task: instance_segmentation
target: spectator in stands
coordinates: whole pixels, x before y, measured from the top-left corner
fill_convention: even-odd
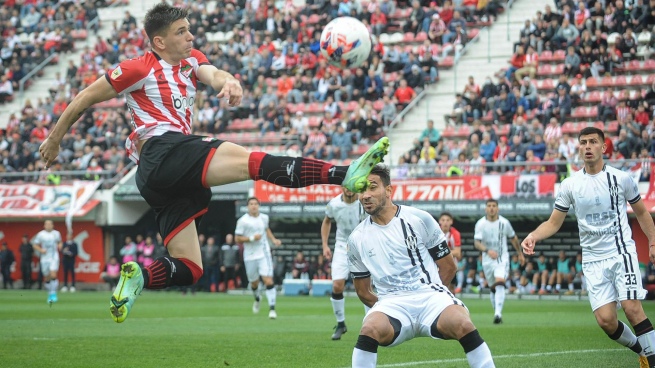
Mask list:
[[[453,109],[450,116],[451,119],[455,121],[453,122],[456,124],[468,123],[464,118],[465,116],[465,111],[467,104],[467,102],[459,92],[456,96],[456,100],[453,105]]]
[[[423,30],[423,21],[426,15],[425,11],[421,5],[421,2],[417,0],[412,0],[412,10],[409,16],[408,20],[405,24],[404,29],[405,32],[411,32],[416,33],[427,30]]]
[[[456,38],[461,35],[462,32],[466,33],[466,20],[461,17],[461,13],[458,11],[454,11],[452,21],[451,19],[449,23],[445,18],[444,21],[448,26],[448,33],[442,36],[443,44],[450,43]],[[457,26],[461,27],[458,32]],[[442,19],[444,14],[441,14]]]
[[[525,63],[526,57],[523,46],[518,45],[517,48],[516,53],[514,53],[510,61],[510,65],[505,74],[505,75],[508,80],[512,80],[512,76],[514,72],[523,68]]]
[[[419,137],[419,142],[424,142],[427,137],[430,144],[435,148],[441,137],[440,133],[434,126],[434,121],[431,119],[427,121],[427,126],[421,133]]]
[[[575,44],[576,40],[580,34],[578,30],[575,26],[571,24],[568,18],[564,17],[561,25],[552,40],[552,45],[557,49],[564,49]]]
[[[567,92],[567,89],[563,86],[559,86],[557,89],[558,95],[552,99],[552,103],[551,108],[545,111],[544,115],[546,120],[550,120],[552,116],[559,118],[560,123],[563,124],[565,121],[567,116],[571,114],[572,106],[571,98]]]
[[[580,72],[580,67],[581,61],[580,57],[576,52],[574,46],[569,46],[567,51],[567,55],[565,56],[564,65],[564,72],[569,78],[576,75]]]
[[[431,17],[431,21],[428,27],[428,38],[432,43],[437,44],[443,44],[443,36],[447,33],[448,29],[446,25],[438,13],[434,13]]]
[[[318,126],[312,127],[303,151],[303,156],[312,155],[318,159],[324,158],[325,151],[327,144],[327,139],[324,133],[319,130]]]
[[[332,160],[332,159],[338,155],[339,159],[343,161],[349,156],[352,151],[353,146],[352,143],[352,132],[346,132],[344,126],[341,124],[337,124],[336,131],[332,134],[331,139],[331,144],[329,148],[328,155],[328,161]]]
[[[539,63],[539,57],[535,50],[534,46],[529,45],[527,49],[528,51],[524,58],[523,65],[522,67],[516,70],[515,75],[517,81],[520,82],[524,80],[526,75],[533,79],[536,77],[537,70]]]
[[[512,162],[521,162],[525,160],[525,153],[526,149],[524,144],[522,143],[522,139],[520,135],[513,135],[511,143],[507,157],[507,161]]]
[[[514,114],[516,112],[517,104],[513,94],[509,94],[505,89],[502,89],[498,98],[494,103],[493,118],[495,124],[499,124],[501,121],[507,123],[511,122]]]
[[[375,71],[369,68],[368,75],[366,78],[364,83],[365,93],[365,98],[368,100],[376,100],[383,95],[384,91],[383,89],[384,85],[380,76],[375,74]],[[400,94],[403,100],[407,103],[413,98],[415,94],[409,93],[406,81],[400,81],[401,87],[404,83],[405,89]],[[395,96],[399,101],[398,95]],[[409,90],[414,91],[409,88]]]
[[[494,154],[496,150],[497,145],[495,141],[491,140],[491,135],[486,131],[482,136],[482,140],[480,144],[480,154],[486,162],[494,162]]]
[[[606,89],[601,98],[600,104],[598,107],[598,119],[606,123],[609,117],[616,117],[616,107],[618,104],[618,100],[614,94],[614,91],[612,87]]]
[[[14,92],[13,87],[11,82],[8,78],[7,75],[2,75],[0,78],[0,103],[5,103],[3,102],[12,101]]]
[[[296,255],[293,260],[292,267],[292,275],[294,279],[300,279],[302,275],[308,273],[309,269],[309,262],[306,260],[302,251],[298,251]]]
[[[388,95],[383,95],[383,107],[380,113],[380,121],[386,128],[393,121],[396,116],[396,105],[391,99]]]
[[[395,91],[394,95],[400,108],[403,109],[408,105],[410,101],[416,97],[416,92],[412,88],[408,86],[406,80],[402,79],[399,86]],[[380,77],[375,77],[378,78]]]
[[[117,284],[119,280],[120,276],[120,265],[118,262],[117,257],[111,256],[109,260],[105,266],[104,270],[101,274],[101,279],[108,283],[110,289],[114,288]]]
[[[370,24],[374,35],[378,37],[385,31],[388,22],[387,17],[382,11],[381,7],[376,7],[376,8],[371,15]]]

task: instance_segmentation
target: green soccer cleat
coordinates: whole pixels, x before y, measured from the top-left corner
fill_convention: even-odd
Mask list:
[[[136,299],[140,294],[143,289],[144,280],[141,269],[136,262],[127,262],[121,266],[121,275],[118,283],[110,301],[110,313],[115,322],[120,323],[126,319]]]
[[[390,144],[388,137],[383,137],[374,144],[359,158],[351,163],[348,169],[346,176],[343,181],[342,186],[351,191],[357,193],[361,193],[365,191],[369,183],[367,178],[374,166],[381,162],[388,152]]]

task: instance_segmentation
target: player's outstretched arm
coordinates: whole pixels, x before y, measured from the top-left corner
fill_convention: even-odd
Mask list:
[[[566,217],[566,213],[556,209],[554,209],[549,219],[543,223],[526,237],[521,244],[523,251],[526,255],[533,255],[536,242],[548,238],[556,233],[561,227]]]
[[[367,277],[365,278],[354,278],[353,283],[357,294],[359,298],[362,303],[370,308],[374,306],[378,299],[376,295],[372,292],[371,277]]]
[[[227,72],[221,70],[210,64],[206,64],[199,67],[197,77],[203,83],[211,86],[214,90],[219,91],[217,96],[219,99],[226,98],[230,106],[240,106],[243,95],[243,91],[240,82],[234,76]]]
[[[636,216],[642,230],[647,237],[649,241],[649,257],[651,262],[655,263],[655,225],[651,216],[642,199],[631,205],[631,206]]]
[[[39,151],[45,163],[45,168],[49,168],[55,160],[59,152],[61,141],[70,128],[82,115],[86,109],[97,103],[109,100],[118,96],[118,95],[112,86],[105,77],[101,77],[88,87],[81,91],[71,102],[60,117],[55,126],[49,135],[41,145]]]
[[[325,216],[321,225],[321,236],[322,242],[323,256],[327,259],[332,259],[332,254],[328,244],[332,221],[329,217]]]

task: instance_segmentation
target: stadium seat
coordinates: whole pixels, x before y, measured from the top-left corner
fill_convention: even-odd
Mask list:
[[[637,38],[639,45],[649,45],[651,40],[652,36],[650,32],[641,32],[638,36]]]
[[[403,33],[397,32],[391,35],[391,39],[390,41],[394,44],[402,43],[404,39],[404,37]]]
[[[452,68],[454,65],[454,60],[452,56],[446,56],[439,62],[439,66],[443,67],[444,68]]]
[[[455,135],[455,128],[451,125],[447,125],[442,131],[441,133],[442,137],[449,138],[453,138]]]
[[[596,90],[594,91],[589,92],[585,98],[585,101],[589,103],[597,103],[601,101],[601,95],[600,91]]]
[[[224,42],[228,42],[230,40],[234,37],[234,32],[232,31],[227,31],[229,32],[225,32],[224,37]]]
[[[591,88],[596,88],[598,85],[598,81],[593,77],[588,77],[585,82],[585,84],[588,89]]]
[[[298,110],[298,108],[296,104],[288,103],[287,106],[287,108],[290,114],[295,114]]]
[[[630,86],[635,87],[639,87],[644,83],[641,75],[637,74],[635,75],[633,75],[629,83]]]
[[[382,33],[379,37],[379,42],[383,44],[384,45],[389,44],[390,39],[390,35],[386,33]]]
[[[566,54],[564,50],[556,50],[553,55],[553,61],[564,61]]]
[[[322,111],[322,107],[317,103],[315,102],[313,102],[309,104],[307,108],[309,113],[319,113]]]
[[[379,100],[374,101],[373,105],[373,109],[378,112],[382,110],[384,106],[384,101],[379,99]]]
[[[571,116],[571,117],[575,119],[579,119],[586,118],[588,114],[588,112],[587,107],[583,106],[579,106],[572,111]]]
[[[625,70],[629,72],[638,72],[642,69],[641,64],[639,60],[632,60],[625,65]]]
[[[467,36],[469,41],[474,39],[475,38],[479,35],[479,29],[473,28],[474,29],[470,29],[467,33]]]
[[[345,110],[351,112],[351,111],[355,111],[358,107],[358,102],[353,100],[353,101],[348,102],[348,103],[346,106]]]
[[[423,42],[428,39],[427,38],[428,36],[426,32],[419,32],[416,36],[414,41],[417,42]]]
[[[220,31],[215,33],[215,42],[223,43],[226,41],[225,37],[225,33]]]
[[[627,81],[625,76],[623,75],[619,75],[614,78],[614,86],[615,86],[619,88],[625,87],[627,85]]]
[[[553,69],[554,74],[559,76],[559,75],[564,73],[564,69],[565,65],[561,63],[560,64],[556,64]]]
[[[540,64],[538,67],[538,69],[537,74],[540,76],[550,76],[552,73],[551,65],[549,64]]]
[[[593,123],[593,127],[604,131],[605,129],[605,123],[601,121],[596,121],[598,122]]]
[[[457,131],[457,136],[463,138],[468,138],[468,137],[471,133],[470,126],[468,125],[461,125]]]
[[[415,38],[415,36],[413,32],[407,32],[404,34],[403,41],[405,43],[410,43],[414,42]]]
[[[319,119],[317,117],[313,116],[308,118],[308,125],[311,127],[318,127],[320,123]]]
[[[601,88],[613,87],[614,85],[614,79],[610,76],[604,76],[597,84],[597,86]]]
[[[607,37],[607,43],[610,44],[614,44],[616,43],[616,39],[621,36],[618,32],[616,32],[609,34]]]
[[[433,55],[437,55],[441,54],[441,45],[435,43],[430,46],[430,53]]]
[[[649,85],[653,85],[651,84],[655,83],[655,74],[652,74],[648,75],[646,82]]]
[[[642,67],[642,70],[645,71],[655,71],[655,60],[651,59],[649,59],[645,61]]]
[[[598,115],[598,109],[597,105],[592,105],[589,109],[587,113],[587,118],[596,118]]]
[[[612,121],[607,124],[607,128],[605,129],[607,132],[616,134],[618,132],[618,128],[619,126],[618,121]]]
[[[537,87],[538,89],[550,91],[554,89],[555,87],[552,79],[548,78],[550,79],[545,79],[541,81],[541,83],[537,85]]]
[[[572,134],[577,132],[576,130],[576,126],[574,123],[570,122],[565,122],[562,126],[562,131],[563,133]]]
[[[539,60],[543,62],[550,62],[553,60],[553,56],[551,51],[545,50],[539,56]]]

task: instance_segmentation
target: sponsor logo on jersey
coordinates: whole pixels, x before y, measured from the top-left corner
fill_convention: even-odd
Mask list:
[[[587,214],[585,217],[585,221],[590,225],[601,225],[606,224],[613,221],[617,216],[616,211],[605,211],[603,212]]]
[[[122,71],[120,66],[118,66],[112,71],[111,75],[111,79],[114,80],[115,80],[122,75]]]
[[[195,100],[195,96],[188,96],[190,97],[173,94],[171,97],[173,102],[174,108],[180,110],[178,109],[183,109],[192,108],[194,104]]]

